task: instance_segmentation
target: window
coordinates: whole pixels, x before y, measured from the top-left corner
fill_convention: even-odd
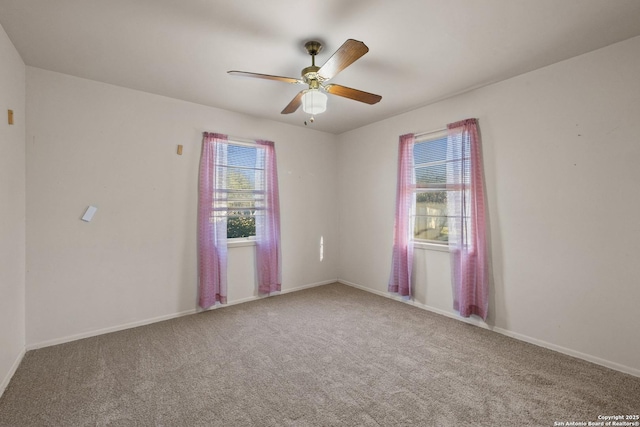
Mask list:
[[[448,203],[461,196],[461,189],[459,185],[454,185],[453,173],[458,173],[461,167],[463,153],[469,153],[468,149],[454,149],[448,146],[448,139],[446,131],[430,134],[422,138],[417,138],[413,148],[414,162],[414,173],[416,186],[414,191],[413,234],[415,240],[420,241],[439,244],[447,244],[449,236],[449,214]],[[469,173],[462,173],[468,179]]]
[[[219,302],[223,304],[227,302],[227,271],[228,239],[255,237],[256,271],[259,293],[268,294],[281,290],[280,210],[275,145],[272,141],[258,140],[247,143],[232,139],[223,134],[203,132],[202,151],[199,170],[198,189],[198,263],[199,305],[203,308],[208,308]]]
[[[264,149],[258,146],[247,145],[229,140],[227,144],[219,144],[216,168],[216,181],[220,183],[215,192],[214,216],[227,216],[227,239],[254,237],[256,233],[256,216],[264,213]]]

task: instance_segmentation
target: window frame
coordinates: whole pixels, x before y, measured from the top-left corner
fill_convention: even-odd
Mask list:
[[[437,184],[427,187],[418,187],[416,179],[416,168],[432,166],[439,164],[447,164],[447,159],[417,164],[415,157],[415,152],[414,150],[413,166],[414,186],[412,191],[411,231],[413,236],[412,240],[415,248],[422,249],[426,249],[449,252],[448,241],[417,238],[415,236],[415,221],[418,216],[417,211],[417,205],[416,201],[418,194],[440,191],[452,191],[450,186],[446,182],[441,184]],[[447,128],[433,132],[431,132],[416,136],[413,145],[415,151],[415,146],[419,144],[432,142],[448,138],[448,133]],[[448,215],[446,217],[448,222]]]
[[[240,237],[227,237],[227,246],[232,247],[255,246],[256,242],[256,231],[254,227],[254,234],[250,236]],[[244,141],[230,137],[223,143],[230,145],[254,149],[256,150],[256,156],[260,155],[264,155],[264,150],[259,145],[252,141]],[[235,168],[239,169],[242,167],[229,166],[228,163],[222,166],[230,169]],[[261,170],[263,175],[263,183],[264,181],[265,168],[260,169],[252,168],[254,170]],[[226,215],[227,225],[230,217],[228,209],[227,210]],[[233,193],[228,191],[230,189],[225,189],[228,194]],[[256,209],[254,209],[254,218],[255,214]],[[254,194],[257,192],[253,189]]]

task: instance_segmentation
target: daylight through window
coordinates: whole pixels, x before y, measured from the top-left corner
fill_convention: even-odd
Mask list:
[[[461,147],[449,147],[446,131],[439,133],[427,135],[423,138],[417,138],[414,147],[414,171],[415,177],[414,212],[413,223],[415,240],[433,243],[447,244],[449,235],[449,217],[448,202],[452,202],[456,197],[464,197],[464,186],[454,185],[453,174],[461,173],[465,178],[464,182],[468,182],[469,174],[461,170],[462,160],[469,152],[465,144]]]
[[[221,184],[216,187],[214,207],[214,216],[227,217],[227,238],[242,238],[256,236],[256,215],[264,214],[264,151],[261,147],[234,143],[231,139],[228,144],[219,144],[217,156],[218,162],[216,166],[216,181]]]

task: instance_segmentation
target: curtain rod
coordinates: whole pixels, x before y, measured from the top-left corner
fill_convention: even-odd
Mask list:
[[[420,137],[442,132],[447,131],[447,130],[446,126],[445,128],[442,128],[430,131],[418,133],[414,134],[415,137]]]

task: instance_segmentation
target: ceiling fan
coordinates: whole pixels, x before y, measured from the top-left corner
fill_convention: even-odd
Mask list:
[[[296,111],[301,105],[306,113],[313,115],[323,113],[326,109],[327,96],[325,92],[372,105],[380,101],[382,97],[378,95],[335,84],[324,84],[369,51],[368,47],[363,42],[349,39],[320,67],[315,65],[315,55],[321,51],[323,46],[319,41],[308,41],[304,46],[308,53],[312,58],[312,65],[302,69],[301,78],[286,77],[239,71],[227,71],[231,75],[274,80],[294,84],[308,85],[308,89],[301,90],[282,111],[281,114],[290,114]]]

